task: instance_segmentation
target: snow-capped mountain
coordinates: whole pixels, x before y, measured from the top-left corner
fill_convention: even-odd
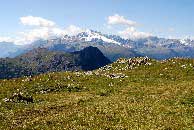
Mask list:
[[[111,60],[115,60],[121,57],[129,57],[142,56],[134,50],[131,50],[131,44],[128,43],[132,41],[130,40],[126,40],[122,38],[119,36],[113,35],[109,35],[103,34],[99,32],[91,30],[85,30],[87,31],[78,34],[74,36],[66,35],[62,37],[59,38],[49,39],[45,42],[47,43],[41,43],[41,47],[49,48],[51,50],[63,51],[70,52],[77,51],[83,49],[84,47],[91,46],[98,47],[104,54],[106,56]],[[38,44],[36,43],[37,46],[39,43],[38,41]],[[125,45],[126,43],[126,47]]]
[[[64,36],[59,38],[49,39],[47,42],[47,47],[50,46],[52,46],[56,44],[64,44],[69,43],[82,42],[101,43],[101,44],[106,43],[114,44],[127,48],[132,48],[137,49],[146,47],[150,47],[155,48],[162,47],[171,49],[174,48],[193,47],[194,47],[194,41],[189,39],[168,39],[155,37],[153,36],[145,38],[133,40],[129,39],[125,39],[117,35],[111,35],[103,34],[100,32],[95,31],[91,30],[87,30],[85,31],[73,36],[67,35]]]
[[[68,44],[79,43],[88,42],[92,43],[96,44],[94,43],[99,43],[103,44],[106,43],[118,45],[121,45],[121,43],[116,40],[115,41],[113,37],[107,37],[110,35],[105,35],[99,32],[91,30],[87,30],[84,32],[82,32],[76,35],[65,35],[61,37],[51,38],[49,38],[49,39],[45,41],[41,40],[35,41],[35,42],[31,44],[31,46],[35,46],[35,47],[39,46],[44,47],[50,47],[61,44],[61,45]]]
[[[146,55],[152,58],[161,59],[163,59],[175,57],[190,57],[194,58],[194,40],[188,39],[172,39],[160,38],[152,36],[150,37],[132,40],[133,39],[125,39],[117,35],[113,35],[103,34],[103,33],[91,30],[87,30],[85,31],[73,36],[71,35],[65,35],[61,37],[52,38],[45,40],[40,40],[36,41],[29,45],[25,46],[24,50],[26,50],[22,52],[30,51],[28,50],[39,47],[47,48],[56,51],[62,51],[71,52],[80,50],[88,46],[94,46],[99,48],[109,59],[114,60],[121,57],[130,57]],[[18,55],[17,51],[15,54]],[[12,56],[14,55],[13,53]],[[10,55],[5,55],[8,56]]]
[[[90,30],[86,30],[86,31],[81,33],[76,36],[82,40],[87,41],[93,42],[100,41],[101,41],[109,43],[114,43],[120,45],[122,44],[118,42],[117,41],[112,39],[113,38],[109,38],[101,33],[96,31]]]
[[[179,40],[181,44],[188,46],[194,46],[194,40],[188,39],[189,38],[185,39],[181,39]]]
[[[85,31],[73,36],[68,35],[64,35],[63,37],[48,39],[47,41],[47,45],[45,46],[52,46],[58,44],[63,44],[79,42],[83,43],[84,42],[97,43],[102,44],[106,43],[118,45],[127,48],[134,48],[135,43],[136,42],[130,39],[125,39],[117,35],[113,35],[103,34],[100,32],[95,31],[91,30],[87,30]]]

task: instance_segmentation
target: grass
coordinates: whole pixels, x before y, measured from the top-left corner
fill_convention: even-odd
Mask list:
[[[127,65],[126,63],[122,64],[117,63],[113,63],[111,68],[103,71],[103,69],[94,70],[92,75],[86,74],[83,72],[61,72],[44,74],[32,77],[27,77],[9,80],[0,80],[0,129],[73,129],[134,129],[141,129],[146,130],[154,129],[163,130],[186,129],[190,130],[194,129],[194,60],[188,59],[172,59],[166,61],[160,62],[153,60],[149,61],[153,64],[149,66],[142,65],[132,69],[124,69]],[[33,96],[34,103],[16,102],[4,102],[3,99],[11,97],[14,93],[22,92],[25,95]],[[116,78],[112,79],[105,75],[121,73],[129,77],[121,78]],[[96,75],[93,73],[99,73]]]

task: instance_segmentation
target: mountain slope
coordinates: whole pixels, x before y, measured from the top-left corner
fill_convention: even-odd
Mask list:
[[[136,57],[142,56],[141,54],[134,50],[129,48],[126,48],[122,46],[115,44],[106,43],[96,42],[75,42],[71,43],[57,44],[55,44],[49,47],[46,47],[50,50],[59,51],[70,52],[82,50],[84,48],[90,46],[96,47],[107,57],[112,61],[114,61],[120,58],[121,57],[125,58]]]
[[[118,61],[93,71],[85,72],[67,72],[49,73],[31,77],[25,77],[17,79],[7,80],[0,80],[0,113],[0,129],[46,129],[50,130],[75,129],[123,129],[158,130],[165,129],[163,130],[192,129],[193,127],[194,99],[194,59],[182,59],[178,58],[168,60],[158,61],[146,58],[135,58],[133,59],[119,59]]]
[[[22,53],[22,48],[24,47],[17,45],[13,44],[15,43],[7,42],[0,42],[0,53],[1,51],[0,56],[1,58],[10,57],[15,57],[13,56],[18,55]]]
[[[73,52],[72,54],[76,55],[77,56],[76,63],[79,65],[81,65],[83,70],[93,70],[97,68],[99,68],[108,64],[111,63],[109,60],[108,61],[100,50],[95,47],[92,47],[90,46],[85,48],[81,51]]]
[[[166,59],[176,57],[185,57],[194,58],[194,41],[192,40],[186,39],[182,40],[176,39],[169,39],[154,37],[150,37],[139,39],[133,39],[135,40],[128,39],[124,39],[119,36],[115,35],[109,35],[103,34],[99,32],[90,30],[86,31],[74,36],[69,36],[67,35],[61,38],[52,39],[47,41],[47,43],[42,44],[44,47],[49,48],[52,50],[73,51],[83,49],[83,47],[90,46],[94,46],[99,48],[103,53],[106,56],[113,61],[114,61],[121,57],[126,58],[144,56],[148,56],[152,58],[159,59]]]
[[[26,76],[44,73],[49,72],[63,71],[84,70],[91,70],[96,69],[105,65],[109,64],[110,62],[97,48],[93,47],[88,47],[84,49],[83,50],[71,53],[67,53],[55,51],[50,51],[44,48],[40,48],[32,50],[22,55],[15,58],[11,58],[1,59],[0,62],[0,78],[13,78],[17,77]]]

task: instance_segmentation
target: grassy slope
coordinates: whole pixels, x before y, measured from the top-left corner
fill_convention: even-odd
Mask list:
[[[104,71],[96,70],[92,72],[100,73],[100,75],[85,75],[83,72],[79,73],[73,73],[67,72],[43,74],[39,76],[8,80],[0,80],[0,129],[65,129],[117,129],[187,129],[194,129],[194,61],[187,59],[173,59],[162,63],[152,60],[152,65],[148,66],[143,65],[131,70],[130,69],[122,70],[127,64],[114,63],[112,69]],[[30,104],[22,103],[13,103],[9,102],[5,103],[2,99],[10,96],[15,92],[23,92],[24,94],[33,96],[35,102]],[[102,75],[106,73],[122,73],[128,76],[124,78],[112,79]],[[182,65],[186,65],[186,67],[181,67]]]

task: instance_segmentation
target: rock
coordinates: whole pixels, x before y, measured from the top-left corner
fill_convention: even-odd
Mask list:
[[[131,57],[128,61],[128,67],[129,69],[133,69],[135,66],[146,65],[151,65],[151,63],[147,62],[151,60],[147,57],[139,57],[141,58],[137,58],[131,59]]]
[[[3,101],[6,102],[10,102],[10,99],[8,98],[4,98]]]
[[[112,82],[108,85],[112,87],[113,87],[113,83]]]
[[[183,65],[180,67],[186,69],[187,68],[186,65]]]
[[[97,71],[93,73],[98,76],[99,75],[101,74]]]
[[[84,72],[84,74],[89,76],[93,75],[93,72],[91,71],[86,71],[88,72]]]
[[[15,93],[9,98],[2,99],[5,101],[3,102],[20,102],[33,103],[33,99],[32,96],[28,96],[28,97],[23,95],[23,93],[19,92],[21,93]]]
[[[125,74],[119,73],[117,74],[110,74],[106,76],[113,79],[124,78],[127,76]]]
[[[123,64],[127,63],[128,60],[123,58],[121,58],[117,60],[116,63]]]

